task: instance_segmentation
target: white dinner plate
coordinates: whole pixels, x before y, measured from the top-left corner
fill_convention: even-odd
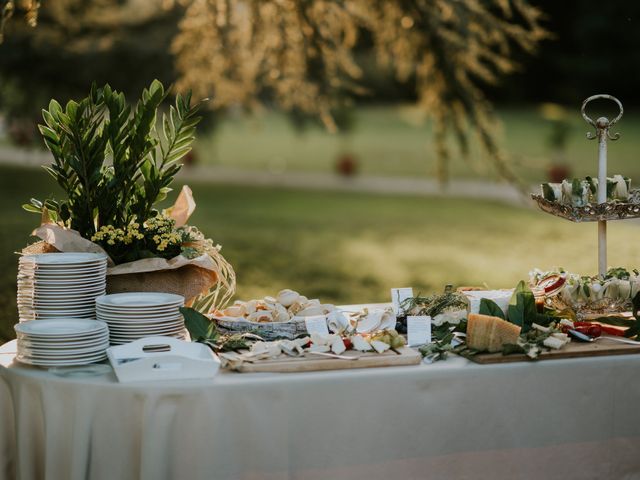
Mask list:
[[[174,333],[167,334],[167,333],[149,335],[141,334],[129,334],[125,335],[125,334],[114,335],[110,337],[110,341],[112,344],[116,341],[120,342],[125,341],[132,341],[149,336],[165,336],[177,338],[185,338],[186,332],[184,330]]]
[[[37,346],[49,347],[47,346],[73,347],[78,345],[83,346],[94,346],[104,341],[109,335],[108,329],[100,332],[93,332],[77,334],[66,334],[66,336],[53,336],[33,334],[29,334],[17,333],[17,338],[19,342],[26,342],[30,347]],[[38,324],[46,320],[37,320]],[[53,321],[59,321],[58,318]]]
[[[106,285],[106,277],[99,276],[101,277],[99,278],[87,280],[88,279],[77,280],[55,279],[39,279],[35,280],[32,278],[17,278],[17,284],[24,288],[30,288],[57,289],[71,286],[71,288],[75,288],[80,285],[84,286],[84,288],[94,288],[100,285]]]
[[[66,265],[73,264],[101,263],[107,261],[107,257],[103,254],[80,252],[65,252],[63,253],[48,253],[24,255],[20,257],[20,261],[26,263],[33,263],[39,265],[58,265],[62,264]]]
[[[34,303],[60,303],[62,302],[77,303],[81,302],[90,303],[95,306],[95,299],[99,295],[75,296],[70,296],[65,294],[64,296],[56,295],[41,295],[35,296],[20,292],[16,295],[18,300],[26,301],[30,301]]]
[[[185,329],[184,325],[178,325],[170,327],[155,328],[135,329],[111,329],[109,333],[111,338],[119,336],[139,335],[144,334],[151,336],[156,333],[160,334],[160,332],[176,333]]]
[[[106,267],[108,263],[104,262],[78,263],[69,263],[47,264],[28,262],[24,262],[20,260],[17,262],[21,269],[30,270],[80,270],[84,269]]]
[[[103,331],[108,328],[104,322],[100,322],[96,320],[74,319],[58,319],[56,320],[45,320],[30,322],[25,322],[14,325],[14,329],[18,333],[43,337],[52,337],[85,335],[86,334]]]
[[[78,302],[58,303],[47,305],[38,305],[38,310],[47,311],[74,310],[86,310],[93,309],[95,312],[95,307],[92,301],[89,299]],[[31,307],[35,307],[34,303],[26,300],[18,300],[18,304],[22,304]]]
[[[93,318],[95,321],[95,314],[90,310],[60,310],[56,312],[43,312],[34,310],[30,310],[26,308],[19,308],[18,312],[22,318],[32,317],[34,320],[37,319],[44,320],[48,317],[59,319],[60,318],[64,319],[69,318]]]
[[[101,282],[94,285],[67,285],[63,284],[57,285],[31,285],[18,283],[18,291],[25,294],[48,295],[88,295],[95,295],[105,290],[106,284]]]
[[[169,329],[168,328],[158,329],[147,329],[131,331],[127,330],[122,331],[118,330],[114,330],[110,331],[110,338],[112,339],[118,337],[120,338],[134,336],[138,337],[143,336],[147,336],[171,334],[171,335],[180,333],[184,330],[184,326],[177,326]]]
[[[173,314],[175,315],[163,316],[137,317],[120,316],[116,317],[106,317],[99,315],[95,319],[103,321],[109,324],[141,325],[155,323],[168,323],[183,320],[183,316],[179,314]]]
[[[86,319],[88,315],[95,320],[95,313],[92,309],[81,310],[83,309],[47,311],[37,310],[33,308],[19,306],[18,311],[21,316],[30,316],[36,318],[43,318],[49,316],[49,317],[53,316],[57,318],[63,317],[64,318],[81,318]]]
[[[94,342],[87,343],[81,342],[74,343],[74,342],[59,343],[39,342],[33,342],[24,338],[21,338],[17,341],[19,348],[36,351],[44,353],[51,353],[63,351],[67,352],[68,351],[97,349],[106,343],[109,343],[109,335],[99,339]]]
[[[98,317],[97,320],[105,321],[108,325],[112,326],[132,326],[130,325],[139,326],[151,325],[164,324],[171,324],[179,322],[183,322],[183,316],[175,316],[166,318],[158,319],[155,318],[149,319],[136,320],[127,318],[115,319],[105,319],[101,317]]]
[[[38,300],[73,300],[88,299],[95,303],[95,299],[99,296],[103,295],[104,290],[97,290],[94,292],[80,292],[74,293],[61,290],[59,291],[49,291],[45,292],[39,291],[34,292],[30,291],[18,290],[18,295],[23,298],[32,298]]]
[[[177,317],[182,315],[177,309],[170,311],[158,313],[154,312],[150,313],[133,313],[129,312],[115,313],[107,313],[97,308],[96,313],[97,316],[106,320],[123,320],[140,321],[157,319],[162,320]]]
[[[166,314],[159,315],[155,314],[147,315],[120,314],[114,315],[106,315],[101,312],[96,312],[96,319],[99,319],[108,323],[112,322],[138,323],[161,322],[174,320],[178,318],[183,318],[179,312],[173,312]]]
[[[91,286],[73,286],[63,285],[62,288],[57,287],[53,288],[37,286],[34,288],[22,286],[18,285],[18,295],[25,296],[29,296],[47,298],[91,298],[95,301],[96,298],[105,294],[103,293],[106,289],[106,284],[98,284]]]
[[[77,299],[73,300],[67,299],[56,299],[48,300],[32,299],[23,297],[19,297],[17,300],[18,304],[29,306],[37,307],[58,306],[62,306],[66,305],[75,307],[78,306],[87,306],[91,305],[93,307],[91,300],[91,298],[85,299]]]
[[[108,328],[110,332],[142,331],[145,330],[156,330],[167,329],[184,328],[184,321],[179,320],[168,323],[162,323],[143,325],[134,324],[126,325],[119,325],[109,324]]]
[[[136,309],[146,307],[152,307],[157,308],[184,304],[184,297],[179,295],[156,292],[131,292],[129,293],[123,293],[106,295],[97,299],[97,304],[107,308],[111,307],[113,308],[132,307]]]
[[[16,360],[26,364],[37,366],[67,366],[84,365],[99,362],[105,360],[107,357],[106,353],[104,353],[91,358],[76,359],[70,360],[37,360],[17,355]]]
[[[106,272],[89,272],[85,274],[65,274],[41,276],[31,276],[20,273],[17,277],[17,281],[27,282],[31,282],[36,284],[44,282],[50,282],[71,281],[84,282],[89,280],[104,281],[106,280]]]
[[[140,336],[138,337],[124,338],[112,339],[110,343],[111,343],[112,346],[121,345],[135,341],[146,337],[144,336]],[[162,336],[170,337],[179,339],[184,341],[187,337],[183,334],[179,334],[181,335],[160,335]]]
[[[98,349],[109,340],[109,335],[105,335],[92,339],[91,337],[83,338],[73,338],[64,342],[59,342],[49,341],[45,339],[40,339],[28,337],[17,337],[17,345],[27,349],[53,353],[72,350],[83,350]]]
[[[16,280],[24,284],[31,283],[35,284],[46,283],[70,281],[80,282],[93,281],[106,281],[106,272],[88,272],[84,274],[65,274],[41,276],[32,276],[19,273],[16,278]]]
[[[86,315],[92,315],[96,319],[95,313],[89,308],[84,309],[82,308],[54,309],[44,309],[40,307],[32,307],[24,305],[18,305],[18,312],[23,315],[28,316],[39,317],[55,315],[57,317],[63,316],[67,318],[74,318],[75,315],[82,315],[82,318],[86,318]]]
[[[19,268],[20,270],[32,272],[35,271],[42,272],[75,271],[94,270],[107,268],[106,263],[79,264],[73,265],[75,264],[47,265],[39,265],[27,262],[19,262]]]
[[[81,272],[97,270],[105,270],[108,268],[106,263],[85,264],[79,265],[64,265],[48,266],[20,263],[19,266],[19,270],[29,273],[29,274],[34,273],[53,274],[61,272]]]
[[[28,277],[21,275],[17,276],[17,281],[26,286],[30,282],[34,285],[41,285],[80,284],[93,284],[106,283],[106,276],[103,274],[92,274],[83,276],[75,275],[64,275],[44,277]]]
[[[85,336],[69,337],[38,337],[22,333],[17,333],[18,342],[23,344],[30,348],[56,349],[63,348],[75,348],[94,347],[104,342],[109,339],[109,333],[106,329],[104,332],[82,334]]]
[[[19,313],[19,320],[21,324],[27,321],[57,320],[71,318],[72,317],[77,319],[88,320],[95,320],[95,316],[89,313],[87,314],[61,315],[42,315],[34,316],[33,314]]]
[[[97,355],[104,352],[109,346],[109,340],[97,346],[89,348],[79,349],[55,350],[44,350],[36,348],[36,349],[28,347],[22,345],[18,345],[18,354],[28,357],[38,359],[48,359],[77,358],[96,356]]]
[[[130,310],[116,311],[106,310],[96,306],[96,312],[104,316],[109,317],[120,318],[124,316],[131,316],[135,318],[142,317],[151,317],[158,316],[163,317],[181,315],[180,311],[178,307],[173,307],[162,310],[136,310],[134,311]]]
[[[109,342],[107,341],[96,347],[85,349],[76,349],[49,351],[29,348],[22,346],[18,346],[18,354],[21,355],[32,358],[43,359],[49,358],[54,360],[66,358],[78,358],[93,357],[103,353],[109,346]]]
[[[54,298],[58,299],[71,298],[91,298],[95,301],[98,296],[103,296],[105,291],[106,285],[100,285],[90,288],[76,289],[68,290],[70,289],[56,287],[54,288],[41,288],[37,286],[34,288],[18,288],[18,295],[27,296],[31,296],[35,298]]]
[[[167,332],[173,333],[184,329],[184,325],[178,324],[171,326],[154,327],[144,328],[110,328],[110,336],[126,335],[133,334],[145,334],[145,333],[150,335],[154,333]]]
[[[175,317],[159,318],[161,319],[154,318],[146,319],[139,321],[133,320],[133,321],[127,318],[114,320],[112,319],[97,318],[97,319],[106,323],[110,326],[112,325],[117,327],[120,326],[143,327],[149,325],[161,325],[179,323],[184,323],[183,316],[173,316]]]
[[[40,269],[36,270],[26,270],[22,268],[19,271],[18,275],[28,278],[42,279],[62,277],[66,276],[75,277],[84,277],[92,275],[105,275],[107,270],[106,266],[94,269],[86,269],[73,271],[67,270],[45,271]]]

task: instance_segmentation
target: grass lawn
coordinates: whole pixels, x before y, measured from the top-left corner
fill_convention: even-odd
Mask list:
[[[320,128],[312,128],[298,134],[284,115],[268,111],[254,118],[241,117],[228,117],[220,123],[214,134],[200,134],[196,147],[199,161],[205,164],[260,170],[282,171],[286,170],[331,172],[339,152],[347,151],[356,155],[363,174],[377,175],[430,177],[435,173],[435,160],[430,126],[415,109],[405,106],[367,106],[356,109],[353,131],[345,135],[332,135]],[[502,121],[499,136],[518,173],[529,182],[538,183],[545,179],[552,152],[548,142],[553,128],[551,123],[543,118],[535,106],[498,110],[498,116]],[[609,173],[623,173],[640,182],[640,165],[636,153],[640,147],[640,113],[627,112],[614,131],[623,132],[619,142],[610,142]],[[597,147],[594,141],[586,141],[587,125],[581,117],[577,103],[569,109],[571,126],[565,159],[576,176],[597,175]],[[495,178],[495,171],[483,159],[477,145],[472,145],[470,158],[465,161],[453,149],[451,173],[456,176]]]
[[[318,297],[327,302],[346,303],[386,301],[391,287],[410,286],[423,293],[441,289],[444,284],[487,284],[492,287],[511,287],[535,265],[543,268],[559,265],[589,274],[596,268],[596,228],[594,224],[573,224],[536,211],[487,202],[324,192],[287,191],[270,189],[192,185],[198,206],[191,221],[223,246],[223,253],[236,268],[239,282],[238,297],[246,299],[273,293],[284,287],[294,288],[311,297]],[[56,191],[44,172],[3,167],[0,171],[0,201],[3,206],[0,242],[0,339],[13,337],[12,324],[16,322],[15,298],[16,252],[29,240],[28,233],[37,225],[37,217],[22,211],[19,206],[31,197],[40,197]],[[609,264],[637,267],[640,262],[635,239],[640,231],[638,224],[618,222],[610,225]]]

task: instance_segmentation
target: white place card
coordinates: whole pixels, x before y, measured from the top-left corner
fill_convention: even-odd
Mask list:
[[[305,317],[305,324],[308,334],[310,335],[314,333],[324,336],[328,336],[329,332],[327,324],[327,317],[324,315],[317,315],[315,316],[311,316]]]
[[[431,316],[407,316],[407,342],[409,346],[423,345],[431,342]]]
[[[391,295],[392,307],[394,312],[396,316],[403,316],[405,312],[403,310],[401,306],[404,301],[409,298],[413,298],[414,296],[412,288],[396,288],[391,290]]]

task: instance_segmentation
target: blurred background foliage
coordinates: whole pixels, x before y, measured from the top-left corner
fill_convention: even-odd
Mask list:
[[[171,0],[57,0],[42,2],[39,12],[39,27],[33,29],[20,17],[26,13],[18,8],[6,27],[6,40],[0,47],[0,68],[3,111],[20,104],[22,111],[38,112],[42,105],[41,98],[81,96],[91,82],[110,83],[116,88],[136,94],[151,76],[173,82],[178,78],[170,45],[178,32],[180,20],[189,22],[184,11],[196,4],[215,6],[222,2],[175,2]],[[629,103],[638,103],[638,92],[632,81],[640,71],[640,37],[637,26],[640,12],[640,3],[618,0],[603,2],[595,0],[531,0],[530,4],[545,13],[541,24],[553,35],[542,42],[535,57],[514,48],[512,54],[519,67],[507,81],[487,90],[489,98],[498,103],[535,103],[549,101],[569,105],[604,87]],[[376,64],[374,44],[371,33],[364,31],[358,37],[354,49],[357,65],[363,70],[359,80],[368,94],[357,98],[358,102],[413,101],[417,99],[416,89],[411,87],[414,78],[398,79],[391,68],[382,68]],[[424,2],[381,2],[395,4]]]
[[[34,127],[42,108],[52,96],[60,100],[81,96],[91,82],[107,83],[133,96],[154,77],[183,89],[192,88],[201,97],[211,96],[212,113],[202,128],[213,128],[229,109],[284,109],[298,132],[321,121],[329,130],[353,128],[353,108],[365,104],[412,102],[433,120],[431,146],[436,152],[432,173],[445,180],[450,174],[451,157],[466,156],[472,132],[477,134],[477,143],[502,176],[515,181],[512,163],[500,148],[491,106],[534,104],[545,102],[575,105],[583,98],[605,87],[628,105],[638,103],[638,94],[630,83],[640,65],[640,40],[634,27],[640,12],[640,4],[620,1],[570,0],[559,2],[548,0],[435,1],[431,2],[409,0],[287,1],[189,0],[60,0],[42,2],[38,12],[38,28],[32,28],[34,0],[16,0],[13,18],[5,24],[6,38],[0,49],[0,110],[4,113],[11,136],[17,143],[30,144],[37,138]]]

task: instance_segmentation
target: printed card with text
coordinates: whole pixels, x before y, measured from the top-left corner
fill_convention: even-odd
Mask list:
[[[414,346],[423,345],[431,342],[431,316],[407,316],[407,342],[409,346]]]

